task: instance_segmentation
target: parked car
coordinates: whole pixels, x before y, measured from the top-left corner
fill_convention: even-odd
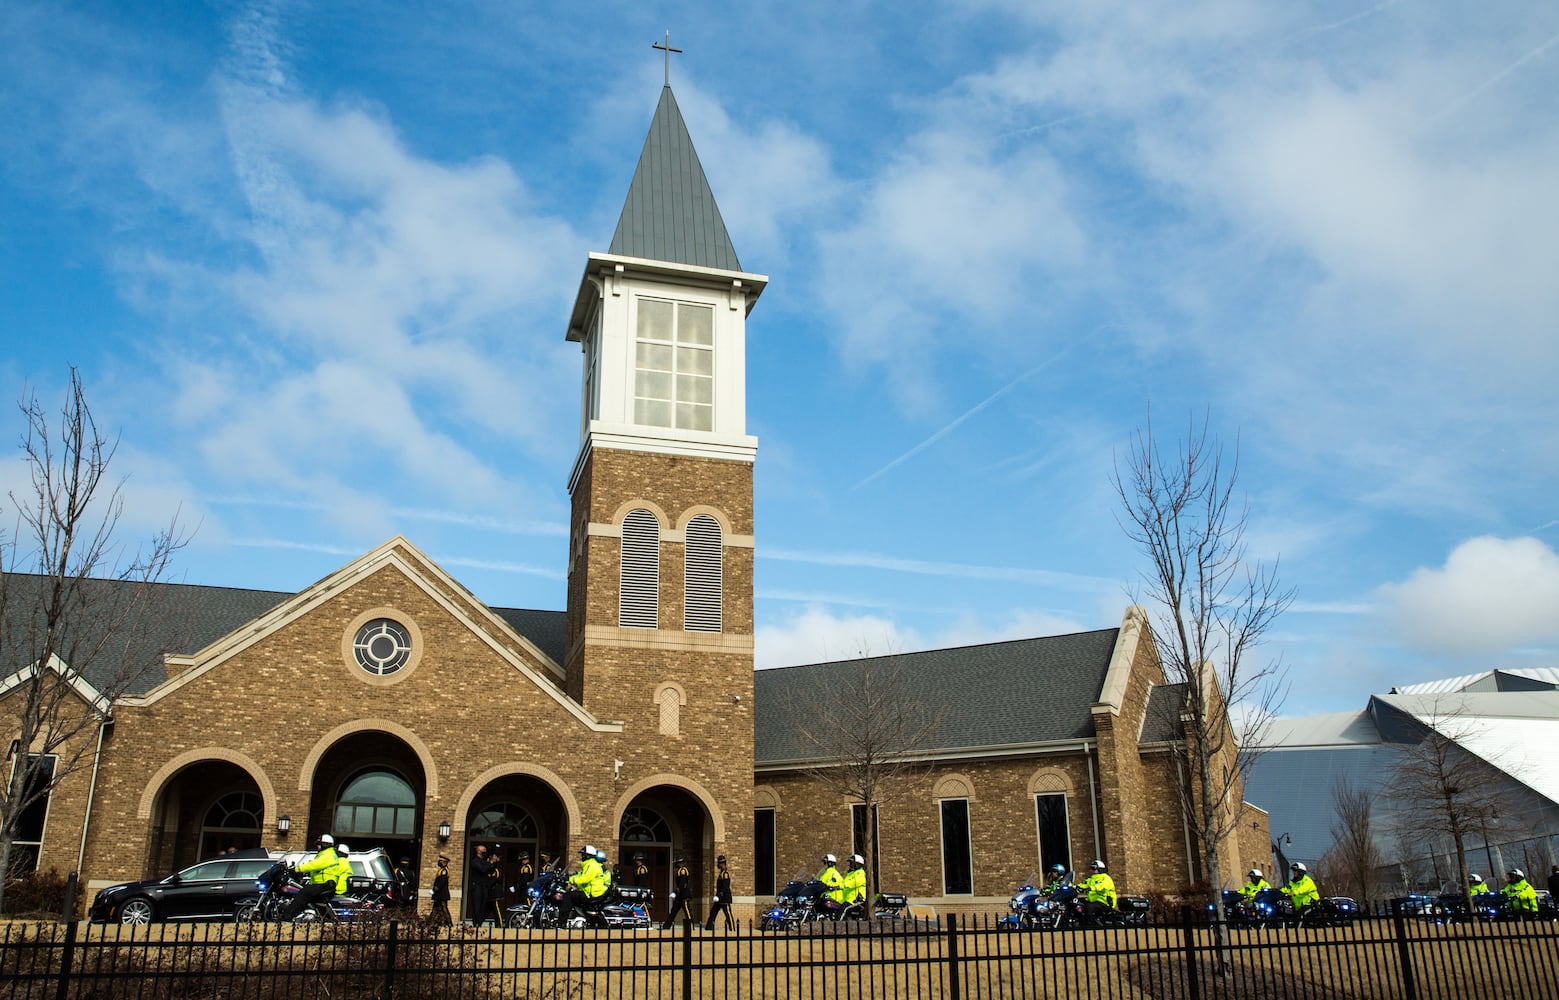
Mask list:
[[[155,921],[232,920],[239,906],[257,898],[256,879],[270,868],[277,859],[287,857],[293,864],[311,857],[310,852],[285,852],[256,848],[203,861],[162,878],[130,882],[105,888],[97,893],[88,912],[89,921],[143,924]],[[394,888],[393,870],[387,854],[381,847],[348,854],[354,873],[351,883],[354,892],[377,893],[389,897]]]
[[[92,921],[143,924],[159,920],[231,919],[239,902],[255,894],[255,879],[274,864],[271,852],[257,848],[204,861],[159,879],[136,881],[108,887],[97,892],[87,916]]]

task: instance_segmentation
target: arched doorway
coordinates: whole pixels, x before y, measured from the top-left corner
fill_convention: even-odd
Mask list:
[[[622,878],[632,881],[633,855],[642,853],[650,870],[647,881],[654,892],[651,908],[652,919],[663,920],[669,909],[673,885],[674,861],[679,856],[684,857],[692,875],[692,894],[694,915],[701,919],[700,900],[705,886],[712,888],[712,858],[708,849],[713,844],[713,826],[705,807],[696,797],[682,788],[664,785],[647,789],[636,796],[624,811],[619,821],[617,857],[621,859]]]
[[[313,776],[313,786],[307,828],[294,844],[306,847],[321,833],[330,833],[356,851],[383,848],[393,864],[406,857],[419,866],[421,861],[421,833],[427,781],[418,754],[397,736],[370,730],[349,735],[321,755]]]
[[[568,858],[566,811],[558,794],[542,780],[531,775],[515,774],[502,777],[489,784],[473,800],[465,821],[466,837],[462,868],[468,873],[476,844],[483,844],[498,857],[496,882],[500,889],[500,907],[506,907],[518,901],[525,887],[519,885],[518,873],[521,852],[527,853],[538,872],[546,859]],[[469,879],[462,911],[468,919],[472,917]]]
[[[254,777],[237,764],[222,760],[202,760],[181,769],[165,782],[153,802],[145,876],[164,875],[226,851],[262,846],[266,822],[260,788]]]

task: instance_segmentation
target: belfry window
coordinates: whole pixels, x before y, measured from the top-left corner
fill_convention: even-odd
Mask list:
[[[660,524],[655,514],[646,509],[634,509],[626,515],[622,525],[620,583],[619,625],[623,627],[658,628],[659,590],[659,556]]]
[[[698,514],[690,520],[685,530],[684,630],[690,631],[721,632],[723,625],[722,533],[720,524],[709,514]]]
[[[648,298],[637,299],[637,332],[635,362],[634,423],[642,425],[704,431],[713,428],[713,308],[705,305]]]

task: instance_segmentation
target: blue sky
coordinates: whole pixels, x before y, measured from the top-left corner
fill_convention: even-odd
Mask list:
[[[1116,626],[1144,565],[1117,525],[1111,470],[1149,414],[1163,433],[1202,413],[1240,457],[1252,554],[1279,564],[1297,599],[1261,652],[1289,670],[1288,714],[1349,709],[1391,685],[1495,667],[1559,664],[1559,7],[1522,2],[1072,4],[800,2],[781,4],[369,3],[71,4],[12,0],[0,8],[1,390],[59,400],[69,364],[79,365],[99,419],[123,432],[115,470],[127,477],[125,538],[145,537],[176,508],[198,532],[176,568],[187,582],[296,591],[399,532],[494,606],[563,608],[568,472],[578,445],[580,353],[562,337],[586,253],[608,247],[663,78],[655,41],[672,31],[672,83],[744,266],[772,281],[749,321],[749,432],[757,435],[757,607],[761,666]]]

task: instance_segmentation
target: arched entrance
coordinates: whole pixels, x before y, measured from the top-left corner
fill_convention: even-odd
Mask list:
[[[383,847],[394,864],[404,857],[418,865],[421,861],[421,827],[426,794],[426,778],[418,755],[400,738],[383,732],[369,731],[348,735],[322,754],[314,772],[308,825],[297,845],[308,847],[319,834],[328,833],[349,844],[354,852]]]
[[[260,789],[254,777],[237,764],[221,760],[202,760],[183,768],[168,779],[158,792],[152,807],[146,875],[161,875],[231,850],[261,846],[266,823]]]
[[[518,901],[525,887],[517,885],[521,852],[527,853],[538,872],[546,858],[567,858],[566,810],[558,794],[543,780],[531,775],[513,774],[497,779],[485,787],[473,800],[465,822],[466,838],[462,868],[468,873],[476,844],[484,844],[497,858],[497,877],[493,880],[499,890],[499,907],[506,907]],[[468,883],[463,911],[468,920],[474,916]]]
[[[654,920],[663,920],[669,910],[673,886],[674,861],[680,856],[686,859],[692,878],[693,915],[702,920],[701,897],[709,894],[703,891],[706,886],[712,890],[712,863],[713,825],[703,803],[686,790],[675,786],[661,785],[646,789],[635,797],[624,810],[619,822],[617,851],[622,879],[631,884],[633,879],[634,855],[643,853],[648,870],[647,884],[655,891],[650,911]]]

